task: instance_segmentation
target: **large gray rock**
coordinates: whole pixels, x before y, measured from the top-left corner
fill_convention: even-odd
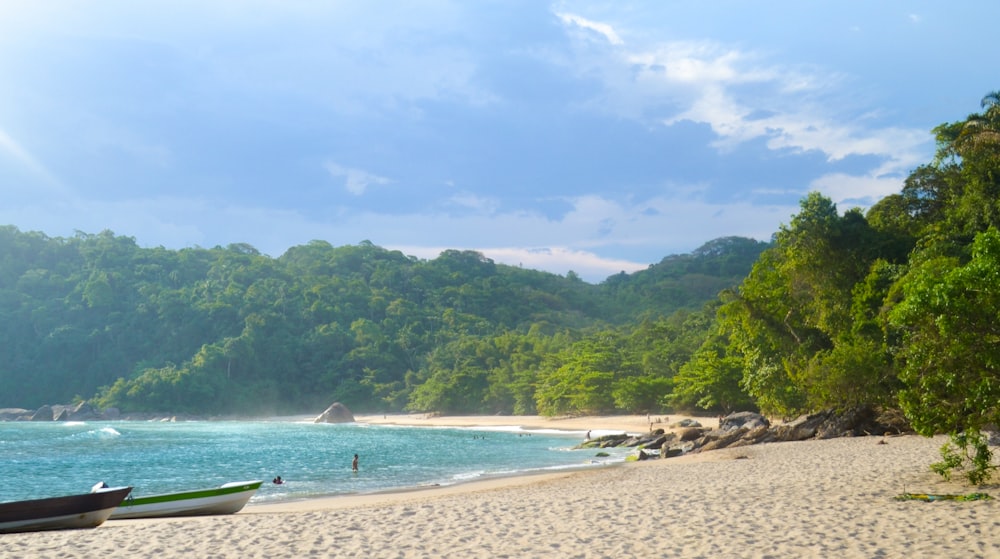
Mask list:
[[[774,431],[777,441],[784,442],[800,441],[815,438],[819,430],[833,415],[831,411],[825,411],[819,413],[801,416],[789,422],[776,426]]]
[[[689,427],[677,431],[677,434],[680,441],[684,442],[696,440],[702,437],[711,430],[710,428],[698,427]]]
[[[35,411],[35,413],[31,417],[30,421],[54,421],[54,415],[53,408],[49,405],[43,405]]]
[[[727,447],[732,445],[743,438],[750,430],[742,427],[737,429],[719,430],[707,433],[703,436],[703,440],[699,448],[703,451],[718,449]]]
[[[314,420],[314,423],[348,423],[355,422],[355,419],[351,411],[345,406],[339,402],[335,402],[328,407],[321,415]]]
[[[87,402],[84,401],[75,406],[69,413],[68,419],[75,421],[86,421],[99,419],[101,418],[100,414],[96,408]]]
[[[722,418],[719,424],[719,430],[723,431],[734,430],[744,428],[748,431],[754,430],[760,427],[770,427],[770,423],[767,418],[758,413],[752,412],[734,412]]]

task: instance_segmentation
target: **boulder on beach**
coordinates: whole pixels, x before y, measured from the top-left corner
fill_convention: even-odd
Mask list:
[[[338,402],[334,402],[319,416],[314,421],[314,423],[349,423],[356,421],[351,411],[344,405]]]

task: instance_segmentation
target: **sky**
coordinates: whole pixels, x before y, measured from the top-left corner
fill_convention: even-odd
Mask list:
[[[767,240],[798,211],[800,199],[818,190],[844,210],[867,207],[900,189],[909,172],[934,158],[933,127],[979,112],[982,97],[1000,88],[994,26],[1000,19],[1000,2],[982,1],[759,0],[680,1],[300,0],[0,0],[0,223],[60,238],[112,230],[144,247],[207,248],[243,242],[272,257],[316,239],[340,246],[366,242],[427,260],[448,249],[478,251],[495,262],[577,276],[595,284],[614,274],[642,270],[670,255],[689,253],[712,239],[735,235]]]

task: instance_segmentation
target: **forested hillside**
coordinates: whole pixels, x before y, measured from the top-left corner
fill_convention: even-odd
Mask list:
[[[649,410],[663,408],[663,386],[700,342],[711,318],[700,310],[724,288],[737,285],[767,244],[740,238],[717,239],[690,255],[674,256],[639,273],[616,276],[599,285],[537,271],[499,265],[474,252],[448,251],[431,261],[423,261],[367,243],[338,247],[319,241],[292,248],[279,258],[264,257],[249,245],[175,250],[139,248],[134,239],[105,232],[58,239],[8,226],[0,228],[0,407],[31,407],[83,398],[127,411],[264,414],[314,412],[336,399],[362,411],[430,410],[473,413],[555,413],[579,410]]]

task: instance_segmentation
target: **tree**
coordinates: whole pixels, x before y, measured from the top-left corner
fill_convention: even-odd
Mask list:
[[[1000,91],[986,95],[982,101],[983,113],[970,115],[963,121],[943,124],[934,129],[939,147],[934,164],[947,179],[952,195],[948,201],[946,226],[949,234],[964,236],[966,243],[977,233],[992,227],[1000,227],[1000,102]]]
[[[750,410],[756,408],[755,402],[741,388],[741,381],[743,377],[743,361],[736,352],[728,348],[729,342],[725,335],[719,332],[713,332],[689,360],[684,364],[675,378],[675,385],[670,400],[673,405],[683,408],[693,407],[727,413],[738,410]]]
[[[957,258],[937,257],[918,262],[903,281],[904,300],[891,312],[891,323],[903,333],[901,381],[906,385],[899,395],[903,410],[917,432],[926,436],[942,433],[950,434],[951,443],[942,450],[945,460],[934,468],[944,475],[957,468],[967,466],[966,475],[970,482],[978,484],[988,480],[994,467],[990,465],[991,452],[982,433],[985,427],[1000,425],[1000,323],[997,319],[1000,308],[1000,233],[992,228],[977,236],[972,247],[972,259],[962,265]]]
[[[627,376],[630,372],[622,351],[623,340],[614,332],[603,332],[592,337],[582,340],[566,350],[551,358],[539,375],[535,398],[539,413],[549,416],[571,413],[605,413],[613,411],[615,407],[612,391],[615,381],[623,375]]]
[[[808,410],[868,403],[880,400],[889,388],[885,383],[890,368],[886,362],[879,330],[857,330],[856,308],[853,303],[856,286],[865,282],[871,269],[887,254],[894,260],[901,258],[899,247],[886,240],[892,236],[873,229],[859,210],[852,209],[839,216],[835,203],[814,191],[802,200],[800,212],[776,234],[774,246],[763,253],[737,292],[729,292],[719,314],[721,333],[729,339],[728,351],[743,360],[742,387],[765,413],[788,415]],[[879,350],[869,359],[868,351]]]

